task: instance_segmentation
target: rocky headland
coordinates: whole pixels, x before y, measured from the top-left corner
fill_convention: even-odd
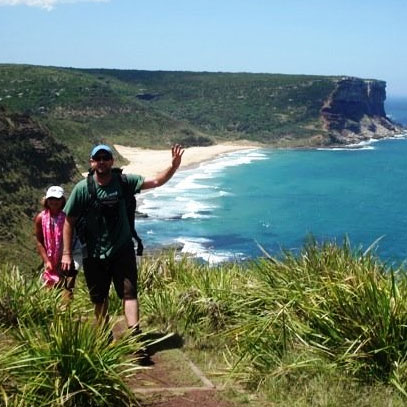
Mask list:
[[[326,100],[321,110],[321,117],[324,127],[329,137],[329,144],[334,145],[352,144],[369,139],[379,139],[393,136],[402,131],[401,127],[393,123],[386,115],[384,107],[384,102],[386,98],[386,82],[377,80],[368,80],[346,77],[337,81],[335,88]]]

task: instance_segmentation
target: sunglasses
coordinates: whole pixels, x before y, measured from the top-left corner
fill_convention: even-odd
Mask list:
[[[111,156],[107,155],[98,155],[93,157],[92,156],[92,160],[97,162],[102,161],[109,161],[113,158]]]

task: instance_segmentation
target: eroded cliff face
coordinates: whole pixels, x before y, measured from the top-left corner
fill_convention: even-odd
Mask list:
[[[389,120],[386,116],[384,108],[384,102],[386,98],[386,82],[377,80],[365,80],[357,78],[344,78],[337,81],[335,88],[321,109],[321,113],[325,129],[328,133],[330,138],[330,142],[334,144],[349,144],[373,138],[379,138],[390,137],[401,130]]]

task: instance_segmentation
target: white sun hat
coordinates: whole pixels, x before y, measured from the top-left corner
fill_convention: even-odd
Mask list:
[[[59,198],[63,197],[64,193],[64,191],[62,187],[58,186],[52,186],[47,190],[45,199],[52,198]]]

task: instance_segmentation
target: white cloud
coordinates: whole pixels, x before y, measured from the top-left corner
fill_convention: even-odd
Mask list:
[[[45,9],[50,10],[59,4],[67,3],[90,2],[106,2],[110,0],[0,0],[0,6],[15,6],[22,5],[35,7],[39,7]]]

